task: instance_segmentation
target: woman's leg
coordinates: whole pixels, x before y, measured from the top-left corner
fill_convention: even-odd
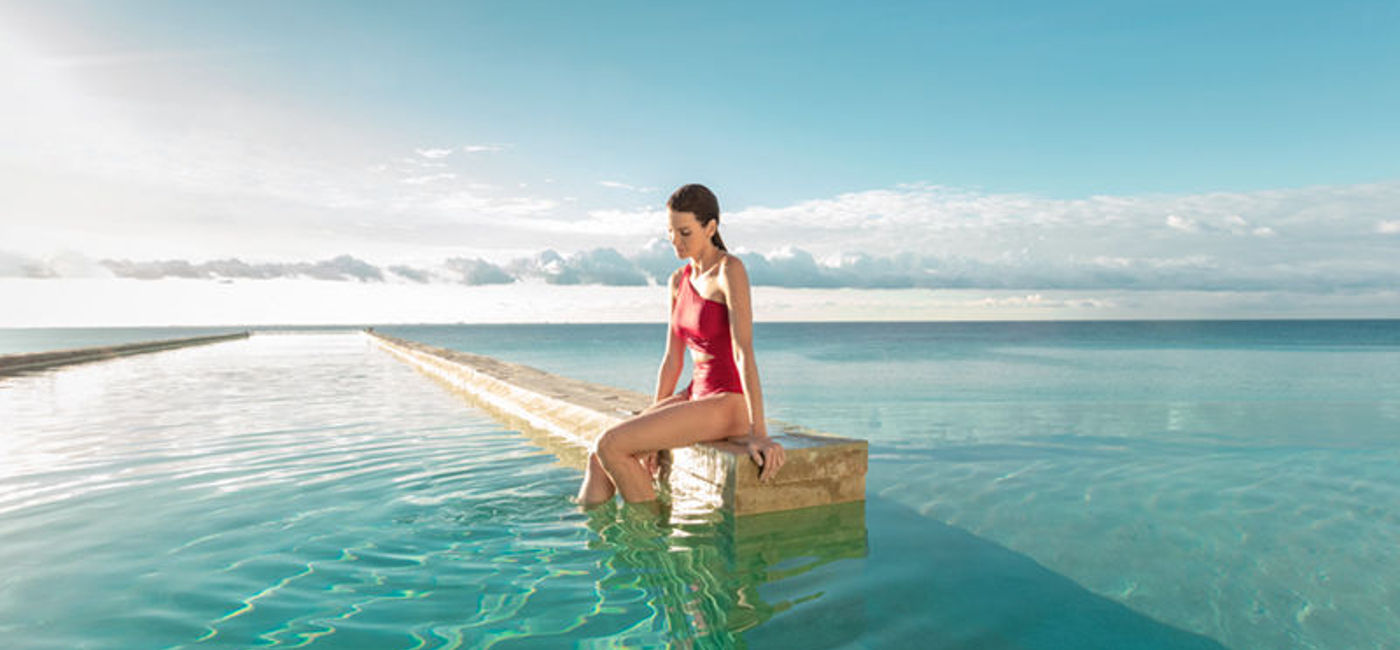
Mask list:
[[[688,392],[678,393],[658,401],[648,406],[637,414],[645,414],[675,404],[683,403],[690,400],[690,396]]]
[[[605,502],[613,497],[616,491],[614,483],[601,464],[596,451],[589,454],[585,476],[576,499],[584,506],[590,506]],[[654,403],[645,408],[639,415],[649,413],[674,404],[685,403],[689,398],[688,392],[674,395]]]
[[[588,459],[588,465],[585,471],[585,476],[577,496],[579,503],[585,506],[591,506],[606,502],[612,498],[615,492],[615,487],[611,479],[601,465],[596,452],[590,452]]]
[[[594,455],[624,499],[629,502],[647,501],[656,498],[649,473],[636,459],[639,455],[662,449],[671,449],[709,440],[717,440],[741,434],[746,427],[746,404],[741,393],[724,393],[692,401],[678,402],[656,410],[650,410],[610,428],[598,439]]]

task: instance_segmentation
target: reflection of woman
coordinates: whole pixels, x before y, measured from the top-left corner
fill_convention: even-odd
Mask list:
[[[748,444],[749,454],[761,468],[760,480],[770,479],[784,462],[783,448],[768,437],[764,420],[761,389],[752,346],[752,313],[747,273],[740,259],[728,254],[718,232],[719,208],[715,195],[703,185],[691,184],[677,189],[668,200],[669,234],[677,256],[690,262],[670,275],[671,313],[666,350],[659,371],[654,404],[641,413],[609,429],[597,440],[578,496],[583,505],[600,504],[619,492],[628,503],[655,499],[651,475],[657,458],[667,455],[670,449],[729,438]],[[672,395],[683,369],[682,347],[690,347],[694,364],[692,383],[681,392]]]
[[[616,509],[610,506],[589,509],[587,525],[596,535],[587,548],[603,552],[596,592],[598,600],[595,612],[610,611],[615,618],[625,619],[627,645],[679,647],[743,647],[741,631],[770,619],[778,610],[758,597],[757,588],[766,581],[767,554],[757,553],[752,560],[758,564],[735,571],[735,561],[724,554],[725,545],[718,543],[722,525],[716,520],[696,520],[688,522],[683,533],[670,527],[666,504],[658,504],[661,517],[647,507],[625,506]],[[631,619],[624,612],[645,616],[648,610],[660,615],[648,624]],[[637,589],[645,590],[645,601],[638,601]]]

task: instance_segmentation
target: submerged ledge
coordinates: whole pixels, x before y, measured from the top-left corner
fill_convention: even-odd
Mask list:
[[[179,348],[247,338],[250,332],[244,331],[237,333],[151,341],[117,345],[79,348],[44,352],[0,355],[0,376],[28,371]]]
[[[650,398],[642,393],[554,375],[532,367],[483,356],[432,346],[367,330],[367,334],[384,349],[464,395],[476,405],[512,426],[543,432],[567,447],[560,457],[582,467],[588,449],[604,431],[651,404]],[[865,500],[868,442],[821,433],[769,419],[770,434],[786,449],[786,464],[769,483],[758,482],[758,466],[748,457],[745,446],[720,440],[675,450],[671,484],[673,494],[683,494],[688,501],[743,516]]]

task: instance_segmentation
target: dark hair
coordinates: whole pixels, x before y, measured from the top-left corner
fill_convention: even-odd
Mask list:
[[[687,184],[674,191],[667,202],[667,207],[678,212],[689,212],[695,214],[701,226],[711,221],[716,221],[716,230],[711,240],[720,250],[728,252],[718,232],[718,221],[720,214],[718,200],[712,191],[700,184]]]

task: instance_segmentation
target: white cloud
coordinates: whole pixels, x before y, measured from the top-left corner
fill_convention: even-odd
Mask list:
[[[396,160],[399,170],[406,173],[416,173],[422,169],[426,169],[447,168],[447,163],[437,160],[430,159],[426,160],[416,157],[402,157]]]
[[[612,286],[645,286],[649,284],[647,274],[632,260],[626,258],[611,248],[599,248],[563,256],[552,250],[546,250],[530,258],[517,260],[506,267],[516,277],[522,280],[541,278],[552,284],[586,284]]]
[[[42,258],[33,258],[23,255],[6,251],[0,251],[0,277],[27,278],[113,278],[114,273],[96,261],[80,253],[68,249]]]
[[[601,186],[614,189],[621,189],[634,192],[643,193],[652,193],[657,191],[657,188],[647,187],[639,187],[617,181],[605,180],[597,182]]]
[[[1378,222],[1375,227],[1375,232],[1382,234],[1400,234],[1400,220],[1396,220],[1392,221],[1386,221]]]
[[[423,185],[436,182],[455,179],[457,176],[453,173],[439,173],[424,176],[403,178],[400,182],[411,185]]]
[[[1201,227],[1192,220],[1175,215],[1168,215],[1165,221],[1166,225],[1173,229],[1188,233],[1194,233],[1199,231]]]
[[[478,192],[463,190],[452,190],[442,194],[405,197],[392,207],[395,212],[408,215],[416,214],[450,218],[454,220],[487,224],[499,217],[530,217],[551,212],[558,204],[553,200],[530,197],[488,197]]]
[[[721,221],[728,242],[758,248],[774,248],[796,241],[819,257],[850,250],[889,255],[904,249],[987,259],[1023,249],[1029,257],[1162,256],[1180,249],[1223,256],[1240,253],[1249,257],[1286,256],[1286,249],[1252,247],[1232,237],[1252,235],[1276,241],[1328,240],[1325,247],[1339,254],[1366,231],[1372,230],[1377,215],[1392,214],[1400,205],[1400,182],[1361,185],[1193,195],[1097,196],[1084,199],[1055,199],[1015,194],[986,194],[933,185],[912,184],[801,202],[779,208],[758,206],[726,210]]]
[[[1071,307],[1081,309],[1096,309],[1114,306],[1113,302],[1109,300],[1087,298],[1047,299],[1041,292],[1027,295],[991,296],[978,300],[975,304],[982,307],[997,308],[1034,308],[1046,310],[1063,309]]]
[[[1249,222],[1240,216],[1235,214],[1231,214],[1226,216],[1223,221],[1227,230],[1233,234],[1240,235],[1249,233]]]
[[[508,144],[478,144],[476,145],[466,145],[461,148],[465,153],[492,153],[504,151],[512,146]]]
[[[444,158],[453,153],[453,149],[430,148],[425,149],[417,149],[415,150],[417,154],[423,157],[431,159],[439,159]]]
[[[665,213],[655,210],[604,210],[588,210],[583,218],[573,219],[541,216],[530,220],[527,225],[543,235],[588,235],[612,241],[645,240],[647,235],[664,231]],[[564,197],[563,203],[577,203],[577,197]],[[551,201],[547,204],[550,209],[558,207],[559,203]]]

